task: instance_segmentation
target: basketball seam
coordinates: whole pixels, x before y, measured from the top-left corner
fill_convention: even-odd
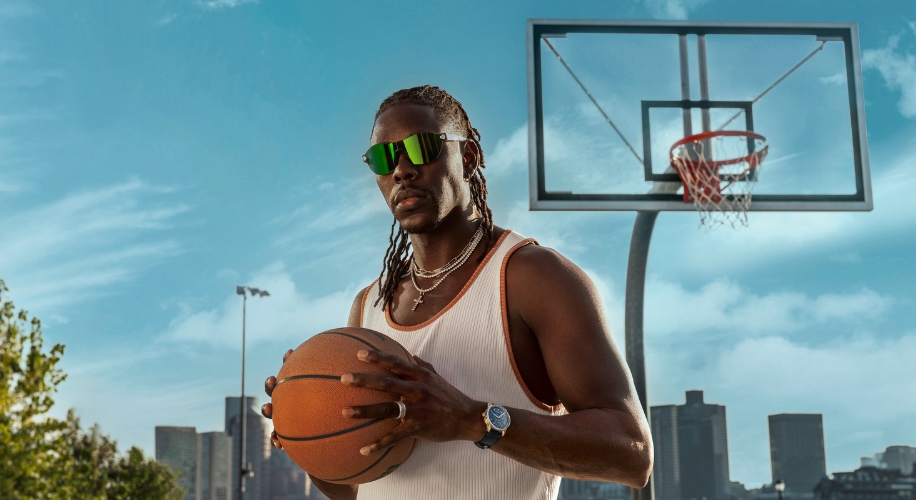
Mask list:
[[[305,374],[300,375],[295,375],[283,378],[276,383],[275,387],[280,385],[280,384],[291,380],[300,379],[326,379],[339,380],[341,376],[329,375]]]
[[[366,341],[356,336],[340,332],[323,332],[316,335],[339,335],[348,337],[358,341],[365,344],[375,350],[379,352],[379,349],[373,345]]]
[[[356,426],[332,433],[323,435],[306,437],[290,437],[282,435],[278,433],[277,437],[290,441],[305,441],[318,440],[337,436],[361,429],[375,424],[386,419],[379,418]]]

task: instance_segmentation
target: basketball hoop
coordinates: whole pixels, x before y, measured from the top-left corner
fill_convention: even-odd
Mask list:
[[[678,141],[670,149],[671,166],[676,170],[681,178],[684,190],[684,202],[693,203],[700,214],[700,225],[711,229],[726,223],[734,227],[747,225],[747,212],[750,207],[753,187],[757,180],[758,168],[768,153],[768,144],[766,138],[756,133],[747,131],[728,131],[720,130],[692,135]]]

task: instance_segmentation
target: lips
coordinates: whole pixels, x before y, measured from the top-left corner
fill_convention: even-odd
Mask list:
[[[414,189],[405,189],[398,192],[396,196],[394,205],[399,208],[408,209],[415,207],[423,201],[427,196],[426,192]]]

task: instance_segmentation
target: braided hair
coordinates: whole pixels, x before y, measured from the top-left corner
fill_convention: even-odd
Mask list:
[[[385,111],[394,106],[401,104],[415,104],[432,107],[439,121],[452,124],[456,132],[477,144],[479,152],[479,166],[468,180],[473,204],[482,218],[484,252],[478,260],[479,263],[492,244],[493,232],[492,213],[487,204],[486,198],[487,192],[486,182],[482,169],[485,168],[483,151],[479,148],[480,134],[471,124],[467,114],[459,101],[439,87],[425,85],[397,91],[382,102],[375,116],[376,120]],[[380,294],[374,305],[384,302],[384,307],[390,307],[399,282],[409,272],[410,258],[410,242],[408,232],[401,228],[396,219],[392,223],[389,239],[389,245],[383,260],[383,268],[379,277]]]

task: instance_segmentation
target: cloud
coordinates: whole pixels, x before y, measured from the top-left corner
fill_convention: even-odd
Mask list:
[[[677,350],[659,350],[656,343],[647,337],[651,404],[682,404],[684,389],[704,389],[706,401],[726,405],[728,414],[730,465],[732,477],[750,484],[764,483],[770,476],[765,415],[780,413],[823,413],[827,453],[831,457],[828,470],[852,470],[858,466],[857,458],[883,449],[888,443],[907,442],[916,410],[912,402],[916,396],[916,384],[912,384],[912,358],[902,353],[916,352],[916,334],[912,333],[897,338],[881,339],[866,335],[818,346],[810,346],[778,336],[742,339],[727,348],[709,351],[709,346],[684,342]],[[709,363],[698,365],[694,362],[697,357],[709,359]]]
[[[172,190],[154,187],[136,179],[115,186],[71,194],[57,201],[16,213],[0,215],[0,227],[6,228],[6,236],[0,240],[0,271],[23,305],[33,309],[53,308],[83,301],[103,293],[111,285],[127,281],[140,270],[161,259],[181,253],[181,246],[173,239],[156,237],[155,233],[172,227],[177,216],[190,209],[185,205],[159,199],[164,195],[170,194]]]
[[[270,296],[265,298],[250,298],[247,308],[248,339],[251,345],[270,340],[302,340],[312,334],[346,324],[352,302],[361,286],[355,285],[320,296],[312,296],[299,289],[282,263],[275,263],[256,273],[246,282],[252,286],[269,291]],[[180,310],[160,336],[161,342],[198,343],[235,349],[240,348],[236,334],[241,323],[241,297],[231,293],[216,308],[198,311],[187,305],[179,305]]]
[[[846,85],[846,73],[840,72],[828,77],[820,77],[819,80],[823,83],[829,85]]]
[[[166,26],[170,24],[177,18],[177,14],[172,13],[168,13],[159,19],[155,24],[157,26]]]
[[[643,0],[646,7],[654,19],[664,19],[687,20],[689,11],[694,10],[699,6],[705,3],[708,0]]]
[[[688,290],[678,283],[651,277],[647,283],[645,328],[647,332],[663,337],[701,334],[716,335],[723,332],[742,336],[796,332],[813,324],[831,321],[856,322],[861,320],[878,318],[890,309],[893,300],[867,289],[851,294],[826,294],[811,298],[802,293],[791,291],[777,292],[761,296],[752,293],[734,281],[722,278],[708,283],[697,290]]]
[[[880,72],[888,88],[892,90],[899,90],[901,94],[897,105],[898,109],[903,116],[909,118],[916,118],[916,56],[910,53],[903,53],[898,51],[899,36],[894,36],[889,39],[887,47],[880,49],[873,49],[864,51],[862,57],[863,68],[874,69]]]
[[[493,177],[502,176],[526,170],[528,165],[528,125],[525,123],[512,132],[509,136],[499,139],[494,147],[493,152],[485,155],[485,160],[487,165],[486,174]]]
[[[228,8],[229,9],[237,7],[245,4],[254,3],[258,3],[259,0],[208,0],[204,1],[199,1],[195,3],[206,10],[219,10]]]

